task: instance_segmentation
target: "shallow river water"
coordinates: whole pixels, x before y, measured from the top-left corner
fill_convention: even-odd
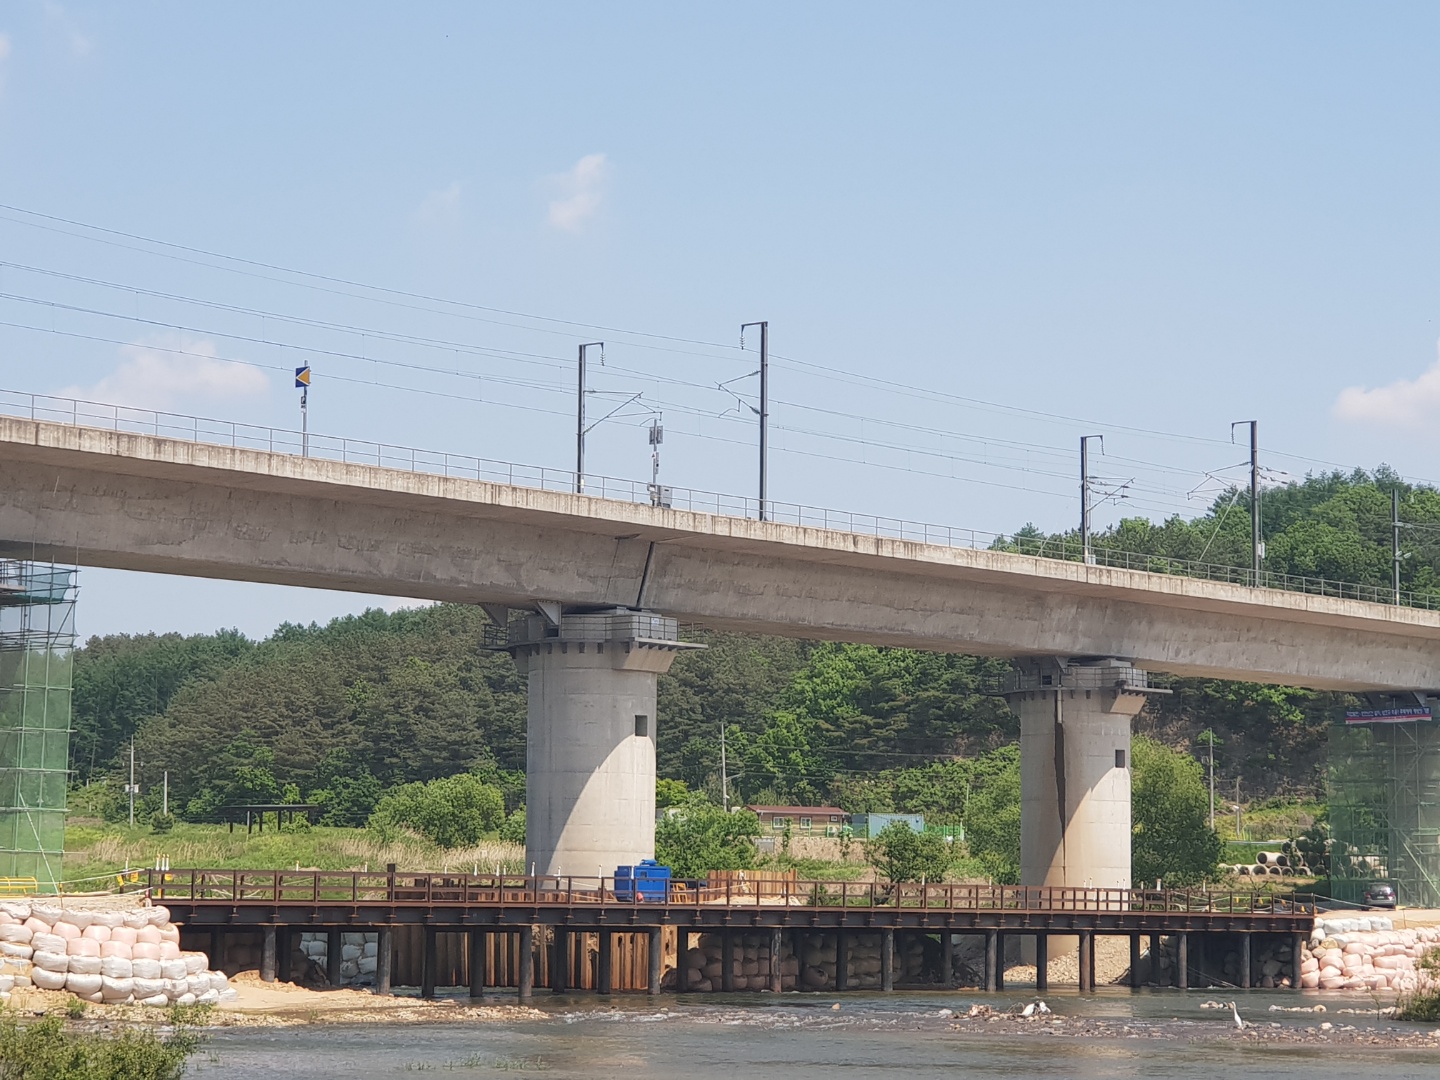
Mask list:
[[[1272,993],[1241,995],[1240,1013],[1258,1025],[1247,1038],[1237,1036],[1229,1011],[1200,1009],[1207,993],[1112,991],[1089,995],[1046,995],[1060,1022],[965,1021],[943,1015],[945,1008],[961,1014],[977,1001],[999,1008],[1028,999],[1023,995],[912,994],[772,997],[765,995],[617,998],[613,1009],[591,997],[536,999],[549,1017],[510,1023],[385,1024],[216,1029],[192,1066],[191,1076],[265,1080],[434,1076],[485,1077],[522,1073],[555,1078],[729,1080],[758,1077],[810,1080],[887,1077],[921,1080],[943,1077],[1210,1080],[1225,1077],[1263,1077],[1267,1080],[1416,1080],[1440,1077],[1440,1042],[1424,1048],[1362,1044],[1368,1030],[1422,1032],[1429,1028],[1338,1013],[1343,1007],[1371,1007],[1369,1000],[1326,997],[1327,1015],[1269,1013],[1269,1005],[1314,1004],[1316,997]],[[1316,1027],[1324,1021],[1361,1030],[1310,1034],[1300,1043],[1252,1041]]]

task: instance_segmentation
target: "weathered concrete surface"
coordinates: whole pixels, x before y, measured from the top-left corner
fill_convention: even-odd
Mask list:
[[[90,565],[459,601],[527,604],[537,598],[607,606],[641,606],[718,628],[992,655],[1096,655],[1128,657],[1149,670],[1340,689],[1429,689],[1440,686],[1440,614],[1433,612],[779,524],[438,476],[11,418],[0,418],[0,534],[8,549]]]
[[[537,615],[525,620],[524,632],[511,638],[514,657],[527,678],[526,861],[538,874],[580,877],[609,877],[619,867],[655,857],[657,679],[685,646],[678,643],[675,621],[619,612],[614,620],[605,615],[566,615],[555,628]],[[664,623],[657,641],[641,637],[642,624]]]

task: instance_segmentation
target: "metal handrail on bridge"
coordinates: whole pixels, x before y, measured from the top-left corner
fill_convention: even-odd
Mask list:
[[[920,910],[940,913],[1008,910],[1044,913],[1207,913],[1250,916],[1315,914],[1314,899],[1276,896],[1258,891],[1107,889],[940,883],[896,883],[792,880],[753,882],[730,879],[720,882],[616,879],[612,877],[535,876],[405,872],[174,869],[149,871],[149,888],[155,900],[231,906],[371,906],[527,908],[562,907],[601,911],[617,909],[685,911],[709,908],[831,908],[849,910]]]
[[[0,414],[77,426],[88,426],[207,444],[310,456],[328,460],[563,492],[575,491],[575,472],[377,442],[38,394],[0,389]],[[768,521],[942,546],[1004,551],[1062,561],[1086,561],[1077,542],[1028,537],[765,500]],[[1099,539],[1087,561],[1110,568],[1202,579],[1245,586],[1428,609],[1440,609],[1440,594],[1395,592],[1392,588],[1278,573],[1245,567],[1185,560],[1160,554],[1108,548]],[[759,517],[760,501],[751,497],[669,486],[666,507],[726,516]],[[585,496],[642,504],[655,503],[652,483],[585,474]]]

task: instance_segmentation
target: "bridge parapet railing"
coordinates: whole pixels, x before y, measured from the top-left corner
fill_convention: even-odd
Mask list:
[[[804,880],[768,881],[758,888],[741,875],[712,886],[709,882],[676,880],[668,884],[642,883],[637,891],[629,880],[606,877],[536,876],[421,872],[234,870],[181,869],[149,872],[149,892],[158,901],[301,906],[339,905],[629,908],[667,907],[673,909],[802,907],[856,909],[913,909],[929,911],[1007,911],[1099,913],[1155,912],[1266,915],[1314,913],[1314,898],[1234,891],[1111,889],[948,883],[900,883]]]
[[[574,492],[577,477],[573,471],[364,440],[17,391],[0,389],[0,415],[276,453],[304,454],[314,458],[554,491]],[[1440,592],[1397,592],[1391,587],[1280,573],[1243,566],[1207,563],[1157,553],[1110,548],[1101,536],[1086,554],[1076,540],[1023,536],[768,500],[764,517],[772,522],[943,546],[994,550],[1060,561],[1085,562],[1109,568],[1202,579],[1238,585],[1419,608],[1440,609]],[[667,486],[664,507],[724,516],[759,517],[760,502],[752,497]],[[645,481],[586,474],[584,495],[625,502],[656,505],[654,485]]]

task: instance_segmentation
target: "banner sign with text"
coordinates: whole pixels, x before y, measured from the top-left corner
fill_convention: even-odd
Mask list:
[[[1384,723],[1401,723],[1432,719],[1432,712],[1428,707],[1413,706],[1392,709],[1376,710],[1346,710],[1346,725]]]

